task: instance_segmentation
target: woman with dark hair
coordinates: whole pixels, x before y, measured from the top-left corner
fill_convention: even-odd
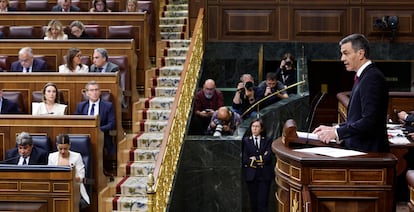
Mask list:
[[[70,138],[66,133],[58,135],[56,143],[57,151],[49,154],[48,161],[48,165],[70,166],[75,170],[75,174],[76,182],[80,183],[80,191],[81,197],[80,206],[81,208],[85,207],[90,204],[90,199],[86,190],[82,182],[85,177],[85,166],[83,162],[81,154],[70,150]]]
[[[82,63],[81,59],[82,53],[80,49],[76,48],[72,48],[70,49],[69,49],[67,54],[66,57],[67,63],[59,66],[59,73],[87,73],[89,72],[89,68],[87,65],[83,64]]]
[[[91,12],[110,12],[112,11],[108,8],[106,0],[94,0],[93,3],[93,7],[88,11]]]
[[[43,101],[39,103],[40,102],[33,102],[32,105],[32,115],[65,115],[66,111],[67,105],[61,104],[59,102],[59,93],[56,84],[49,82],[43,87],[42,92],[42,97]]]
[[[71,22],[71,23],[69,27],[70,29],[69,39],[87,39],[92,37],[86,33],[84,24],[80,21],[75,21]]]
[[[256,119],[251,122],[250,126],[247,130],[242,139],[242,163],[244,171],[244,175],[248,190],[250,202],[251,211],[264,212],[268,212],[268,203],[271,181],[274,175],[272,163],[273,155],[271,148],[272,140],[266,136],[266,133],[264,125],[261,119]]]

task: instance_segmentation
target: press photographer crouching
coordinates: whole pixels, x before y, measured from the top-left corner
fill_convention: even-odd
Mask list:
[[[241,121],[240,115],[236,113],[231,111],[228,107],[221,107],[216,111],[215,111],[213,115],[210,123],[207,130],[209,135],[217,136],[228,135],[233,135],[237,128],[240,124],[242,120]]]
[[[295,61],[294,56],[290,53],[286,53],[282,59],[280,65],[277,70],[276,72],[277,80],[281,82],[286,86],[289,86],[296,83],[297,81],[297,73],[295,65]],[[298,88],[294,87],[287,90],[288,95],[289,94],[295,94],[297,93],[297,89]]]

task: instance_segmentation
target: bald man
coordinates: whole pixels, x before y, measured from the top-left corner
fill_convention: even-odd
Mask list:
[[[235,131],[242,121],[239,114],[236,113],[231,111],[228,107],[220,107],[213,115],[211,119],[211,121],[208,127],[207,131],[209,135],[217,136],[228,135],[234,135]]]
[[[209,124],[214,111],[223,106],[224,106],[224,98],[222,93],[216,88],[215,81],[211,79],[207,79],[203,84],[203,88],[196,93],[194,103],[193,114],[191,124],[189,131],[189,134],[196,135],[202,135],[206,134],[206,130]]]

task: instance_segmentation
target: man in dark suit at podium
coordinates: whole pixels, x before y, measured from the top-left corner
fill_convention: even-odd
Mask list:
[[[343,145],[347,148],[367,152],[389,152],[389,146],[386,127],[387,117],[388,95],[388,90],[385,79],[383,74],[369,58],[369,43],[365,36],[358,34],[353,34],[346,37],[340,41],[341,53],[341,60],[344,64],[347,71],[352,71],[356,72],[354,85],[352,89],[347,112],[347,121],[339,125],[338,128],[327,126],[319,126],[312,132],[317,134],[319,139],[326,143],[333,139],[339,141],[343,141]]]
[[[28,132],[22,132],[17,136],[16,141],[17,147],[11,149],[6,152],[6,157],[3,163],[13,164],[18,165],[47,165],[48,161],[48,153],[40,148],[36,148],[36,146],[34,146],[32,138]]]

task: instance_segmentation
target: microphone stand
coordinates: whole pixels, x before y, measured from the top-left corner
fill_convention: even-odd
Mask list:
[[[305,145],[306,146],[308,146],[309,140],[309,135],[312,125],[314,117],[316,113],[316,110],[321,101],[326,94],[327,93],[323,92],[322,93],[318,100],[313,108],[312,113],[310,113],[310,117],[308,125],[307,134]]]
[[[273,93],[263,98],[256,102],[247,109],[247,110],[240,116],[243,117],[250,112],[251,112],[252,109],[257,106],[264,101],[278,94],[291,88],[305,83],[305,80],[304,80],[302,81],[301,81],[286,87]],[[257,112],[259,112],[259,107],[257,107]]]

